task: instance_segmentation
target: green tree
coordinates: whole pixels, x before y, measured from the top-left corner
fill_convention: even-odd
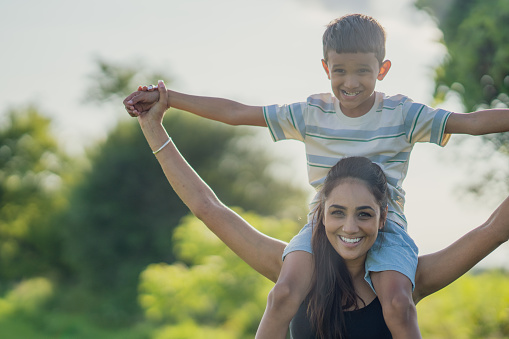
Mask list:
[[[450,1],[428,0],[417,0],[417,6],[428,9],[438,20],[438,25],[443,33],[443,42],[447,48],[448,56],[436,71],[436,94],[438,99],[442,99],[449,89],[459,93],[467,111],[471,111],[479,108],[500,105],[507,107],[509,101],[509,2],[502,0],[485,1],[479,0],[456,0]]]
[[[70,209],[66,220],[67,228],[64,244],[65,256],[76,278],[101,296],[105,296],[114,303],[100,302],[104,312],[136,314],[136,302],[138,275],[148,264],[162,262],[170,263],[175,260],[171,238],[174,229],[188,210],[168,184],[160,167],[150,150],[135,119],[128,119],[112,131],[106,141],[90,152],[90,170],[84,174],[84,179],[74,188],[70,201]],[[243,139],[253,137],[252,133],[242,128],[235,128],[200,118],[187,113],[171,110],[166,116],[164,124],[181,151],[191,164],[218,194],[225,203],[240,206],[264,215],[282,213],[289,210],[295,211],[297,206],[301,216],[305,215],[305,192],[286,183],[277,181],[268,170],[271,160],[264,152],[251,148]]]
[[[449,1],[433,0],[417,0],[416,5],[420,8],[424,8],[437,18],[438,26],[443,31],[443,42],[447,49],[448,55],[440,66],[436,69],[435,78],[436,87],[435,96],[438,102],[444,100],[449,93],[453,92],[460,97],[466,111],[472,111],[484,108],[509,108],[509,2],[505,0],[494,0],[490,1],[476,0],[453,0]],[[472,182],[468,188],[473,192],[479,194],[493,192],[492,187],[504,184],[509,191],[509,170],[502,175],[500,170],[487,170],[480,180]],[[500,133],[481,137],[484,141],[500,154],[509,157],[509,133]],[[488,161],[491,155],[487,154],[483,160]]]
[[[121,64],[116,62],[114,63],[99,57],[95,61],[97,68],[96,72],[90,74],[89,77],[91,84],[86,93],[84,98],[85,102],[93,102],[101,104],[108,103],[114,103],[116,106],[121,101],[141,84],[157,83],[158,79],[169,79],[165,81],[168,86],[170,83],[169,78],[164,72],[154,71],[148,68],[140,62],[136,62]]]
[[[186,216],[175,231],[173,239],[178,262],[171,265],[165,264],[152,264],[141,274],[139,299],[148,321],[159,327],[154,338],[161,339],[222,338],[253,338],[264,310],[267,293],[274,284],[247,265],[230,250],[194,216]],[[294,221],[261,216],[256,214],[238,211],[244,218],[263,232],[277,238],[289,240],[299,225]]]
[[[10,110],[4,115],[0,130],[0,279],[6,281],[35,276],[52,271],[60,265],[60,239],[59,234],[62,226],[54,222],[55,215],[66,207],[66,201],[64,195],[64,185],[68,180],[70,162],[68,158],[61,150],[50,129],[50,120],[42,115],[34,106]]]

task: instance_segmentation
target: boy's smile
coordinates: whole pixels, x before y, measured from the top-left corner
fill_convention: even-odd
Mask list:
[[[324,60],[321,61],[331,83],[332,90],[335,96],[339,101],[342,112],[349,117],[359,117],[367,113],[373,106],[375,99],[374,91],[377,79],[382,80],[387,73],[390,67],[390,61],[386,60],[381,66],[376,58],[374,53],[338,53],[334,51],[329,51],[327,64]]]

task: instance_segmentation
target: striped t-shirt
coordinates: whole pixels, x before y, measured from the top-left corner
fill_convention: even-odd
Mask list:
[[[388,218],[406,227],[407,223],[404,214],[405,193],[401,185],[407,173],[410,154],[415,142],[431,142],[444,147],[451,135],[444,134],[447,119],[451,112],[440,109],[435,109],[422,104],[415,103],[409,98],[403,95],[388,96],[376,91],[376,99],[372,109],[361,117],[351,118],[342,113],[337,98],[329,93],[312,95],[304,102],[287,105],[273,105],[264,107],[264,117],[274,141],[289,139],[301,140],[305,144],[309,182],[317,190],[321,187],[328,171],[340,158],[352,156],[364,156],[381,166],[387,177],[391,195]]]

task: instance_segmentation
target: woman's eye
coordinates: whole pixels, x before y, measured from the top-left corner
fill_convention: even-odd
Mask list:
[[[359,212],[359,217],[362,218],[367,219],[365,218],[370,218],[373,216],[370,213],[366,212],[361,212],[360,214]]]
[[[340,210],[334,210],[336,211],[332,211],[331,214],[337,216],[343,216],[344,214],[344,212]]]

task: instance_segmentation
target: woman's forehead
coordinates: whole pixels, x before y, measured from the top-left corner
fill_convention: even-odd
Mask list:
[[[351,203],[363,201],[372,205],[376,205],[377,203],[375,197],[369,188],[366,182],[362,180],[354,178],[345,178],[338,182],[332,190],[326,199],[326,204],[329,205],[333,203],[338,203],[342,201]]]

